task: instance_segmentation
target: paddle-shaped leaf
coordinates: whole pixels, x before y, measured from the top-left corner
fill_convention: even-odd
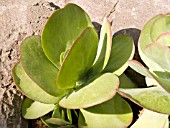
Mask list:
[[[130,128],[167,128],[169,127],[165,127],[166,123],[168,119],[168,115],[166,114],[162,114],[158,113],[145,109],[144,108],[143,113],[139,118]]]
[[[149,70],[157,70],[162,71],[162,69],[159,65],[155,63],[147,57],[144,53],[144,51],[147,45],[152,43],[152,41],[150,35],[152,25],[156,19],[158,19],[164,16],[165,15],[158,15],[154,17],[143,27],[143,28],[141,32],[139,40],[138,47],[139,54],[144,63],[151,69]]]
[[[158,84],[162,86],[167,92],[170,92],[170,85],[169,87],[170,83],[170,80],[165,78],[166,77],[168,77],[166,72],[154,71],[153,72],[155,73],[151,73],[150,71],[137,61],[133,60],[132,60],[128,62],[130,67],[142,75],[143,75],[156,81],[157,82],[153,82],[156,83],[157,86]],[[162,77],[159,76],[160,73],[163,74],[164,74],[164,76],[162,75]]]
[[[147,109],[157,112],[166,114],[170,114],[170,94],[164,90],[161,86],[157,86],[157,87],[146,88],[134,89],[121,89],[117,90],[118,93],[123,96],[131,100],[137,104]]]
[[[112,98],[116,93],[116,89],[118,88],[119,84],[119,80],[117,76],[111,73],[105,73],[87,85],[79,89],[74,91],[69,95],[64,97],[59,103],[59,105],[65,108],[74,109],[85,108],[93,106],[97,104],[99,104],[108,100]]]
[[[42,49],[41,45],[41,41],[39,36],[32,36],[30,37],[25,39],[21,45],[20,50],[21,48],[21,64],[23,68],[29,77],[39,86],[45,91],[51,95],[55,96],[59,96],[63,95],[64,91],[62,90],[57,89],[56,84],[56,78],[58,73],[58,69],[47,59]]]
[[[151,32],[150,30],[151,33],[151,36],[152,42],[155,42],[158,36],[163,33],[166,32],[170,32],[170,15],[165,15],[160,18],[155,20],[151,28]]]
[[[107,18],[104,18],[102,25],[102,26],[100,34],[100,38],[98,46],[97,54],[96,56],[95,63],[92,68],[92,72],[95,72],[96,74],[100,72],[100,71],[104,69],[109,59],[111,51],[112,43],[112,35],[110,23]]]
[[[65,51],[70,49],[70,47],[75,40],[86,27],[91,26],[92,28],[92,24],[89,17],[85,12],[85,11],[78,6],[74,4],[68,4],[62,9],[58,10],[52,14],[52,15],[48,20],[46,24],[42,33],[42,41],[43,49],[48,58],[50,59],[53,64],[55,64],[59,69],[60,65],[60,54]]]
[[[12,72],[14,80],[16,85],[22,93],[31,99],[41,102],[48,104],[53,104],[58,102],[60,98],[52,96],[47,93],[34,83],[27,75],[24,71],[21,65],[19,64],[21,63],[19,63],[14,66],[16,67],[14,67]]]
[[[147,56],[149,58],[159,65],[160,65],[160,67],[166,71],[170,71],[170,51],[169,47],[162,44],[163,43],[158,43],[156,42],[154,43],[153,43],[147,46],[145,50],[145,53]]]
[[[89,27],[82,32],[82,33],[75,41],[67,55],[59,71],[59,73],[57,77],[57,87],[63,89],[72,88],[77,85],[76,84],[77,81],[81,81],[86,72],[90,69],[93,63],[97,52],[97,48],[98,38],[96,31],[93,28]]]
[[[107,65],[106,66],[103,72],[113,72],[117,75],[121,75],[125,70],[128,66],[127,61],[133,58],[134,54],[134,47],[133,40],[130,36],[126,35],[121,35],[114,37],[112,40],[112,48],[110,58]]]
[[[170,47],[170,32],[164,32],[166,33],[162,33],[161,36],[160,34],[156,41],[157,42],[162,43],[169,47]]]
[[[152,74],[151,74],[147,68],[142,65],[142,64],[135,60],[129,60],[128,63],[129,66],[134,70],[144,76],[148,77],[149,78],[153,78]]]
[[[46,114],[53,110],[55,106],[54,104],[46,104],[31,100],[32,99],[26,98],[23,103],[22,106],[22,116],[26,119],[35,119],[45,115]]]
[[[88,128],[113,128],[111,127],[120,128],[124,128],[128,126],[131,123],[132,119],[133,116],[132,111],[128,103],[126,102],[117,94],[110,100],[96,106],[85,109],[81,109],[81,111],[83,114],[85,118],[85,120],[88,126]]]

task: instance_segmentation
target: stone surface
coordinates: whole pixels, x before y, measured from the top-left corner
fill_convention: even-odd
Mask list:
[[[136,38],[135,40],[137,43],[137,38],[143,26],[149,19],[155,15],[162,13],[166,13],[170,11],[170,0],[144,0],[140,1],[132,0],[86,0],[87,1],[81,0],[0,0],[0,128],[27,128],[28,124],[21,116],[21,112],[20,110],[23,98],[22,94],[17,90],[12,79],[11,70],[13,66],[19,59],[19,46],[24,38],[31,35],[40,35],[43,28],[43,26],[48,18],[54,11],[60,7],[64,7],[68,3],[75,3],[82,7],[89,15],[94,23],[99,26],[102,22],[102,19],[107,15],[112,23],[112,30],[113,32],[129,34]]]

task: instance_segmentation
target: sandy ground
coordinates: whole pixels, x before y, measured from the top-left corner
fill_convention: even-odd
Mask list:
[[[40,35],[44,24],[48,18],[55,10],[64,6],[68,3],[75,3],[82,7],[89,15],[95,26],[100,27],[99,24],[101,24],[104,17],[108,16],[111,23],[112,21],[112,29],[113,33],[118,32],[130,34],[137,38],[143,26],[149,19],[155,15],[162,13],[166,13],[170,12],[170,0],[114,0],[51,0],[0,0],[0,128],[27,128],[27,122],[21,118],[21,113],[20,109],[23,97],[20,93],[16,88],[13,82],[11,74],[11,70],[14,64],[18,61],[19,57],[19,46],[23,39],[28,36],[33,35]]]

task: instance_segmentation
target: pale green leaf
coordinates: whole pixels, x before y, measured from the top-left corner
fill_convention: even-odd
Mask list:
[[[144,76],[145,76],[149,78],[153,78],[152,74],[151,74],[147,68],[142,65],[142,64],[135,60],[132,60],[128,61],[129,66],[134,70]]]
[[[99,104],[108,100],[112,98],[116,93],[116,89],[118,88],[119,84],[119,80],[117,76],[111,73],[107,73],[102,75],[87,85],[79,89],[74,91],[69,95],[64,97],[59,103],[59,105],[65,108],[74,109],[85,108]]]
[[[22,106],[22,116],[26,119],[36,119],[42,116],[43,116],[53,110],[55,106],[54,104],[46,104],[31,100],[32,99],[26,98],[23,103]]]
[[[131,100],[137,104],[147,109],[157,112],[166,114],[170,114],[170,94],[164,90],[161,86],[157,86],[157,87],[144,88],[132,89],[119,89],[118,93],[127,98]]]
[[[128,103],[125,101],[117,94],[110,100],[96,106],[85,109],[81,109],[81,111],[83,114],[85,118],[85,120],[87,124],[88,128],[114,128],[112,127],[119,128],[124,128],[128,126],[131,122],[133,117],[132,111]]]
[[[157,37],[156,42],[162,43],[169,47],[170,47],[170,32],[166,32],[161,34],[160,34],[158,38]]]
[[[165,128],[166,123],[168,118],[168,115],[166,114],[162,114],[155,112],[145,109],[144,109],[142,114],[139,118],[130,128]]]
[[[151,35],[152,42],[155,42],[159,35],[165,32],[170,32],[170,15],[165,15],[160,18],[155,20],[152,26],[150,31]]]
[[[148,55],[146,56],[156,63],[166,71],[170,71],[170,51],[169,47],[164,45],[160,43],[154,42],[156,43],[153,43],[147,46],[145,50],[145,54]]]
[[[21,63],[19,63],[14,66],[16,67],[14,67],[12,72],[14,80],[16,85],[22,93],[31,99],[33,99],[33,100],[48,104],[51,104],[59,102],[59,98],[57,97],[55,97],[47,93],[43,90],[35,83],[34,83],[24,71],[21,65],[19,64]]]
[[[149,70],[157,70],[162,71],[162,68],[157,64],[148,58],[144,53],[144,51],[147,45],[152,43],[151,36],[150,38],[151,28],[155,20],[160,18],[165,16],[163,15],[158,15],[154,17],[152,19],[146,23],[141,32],[139,40],[138,47],[139,54],[144,63],[151,69]]]

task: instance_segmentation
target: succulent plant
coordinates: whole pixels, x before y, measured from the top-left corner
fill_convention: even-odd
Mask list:
[[[67,4],[65,7],[54,12],[48,20],[42,32],[42,36],[32,36],[25,39],[20,46],[20,51],[21,55],[20,60],[14,67],[12,72],[15,83],[19,90],[27,97],[24,101],[22,107],[22,114],[25,119],[35,119],[40,117],[45,124],[52,128],[58,126],[72,127],[73,123],[73,114],[78,120],[78,126],[83,127],[88,126],[89,128],[112,127],[121,128],[126,127],[132,122],[132,111],[130,105],[116,92],[119,87],[126,88],[134,86],[124,73],[123,73],[128,66],[127,61],[133,58],[134,52],[134,47],[132,38],[126,35],[120,35],[112,38],[111,27],[107,18],[104,19],[100,34],[100,38],[98,42],[98,36],[87,13],[78,6],[74,4]],[[53,110],[52,114],[47,114]]]
[[[163,15],[158,15],[152,18],[144,27],[141,32],[141,33],[138,45],[139,54],[144,63],[146,64],[147,68],[142,65],[142,64],[135,60],[131,60],[128,62],[130,67],[142,75],[144,75],[146,79],[147,88],[129,89],[119,89],[119,94],[120,94],[132,100],[132,101],[145,108],[145,110],[143,114],[139,120],[131,127],[133,128],[140,127],[138,126],[142,125],[146,127],[167,128],[169,124],[168,115],[170,115],[170,81],[170,48],[169,50],[170,42],[170,16],[169,14],[165,14]],[[148,121],[147,125],[144,120],[148,120]],[[150,118],[153,116],[154,120]],[[148,122],[152,121],[152,123],[151,124]]]

